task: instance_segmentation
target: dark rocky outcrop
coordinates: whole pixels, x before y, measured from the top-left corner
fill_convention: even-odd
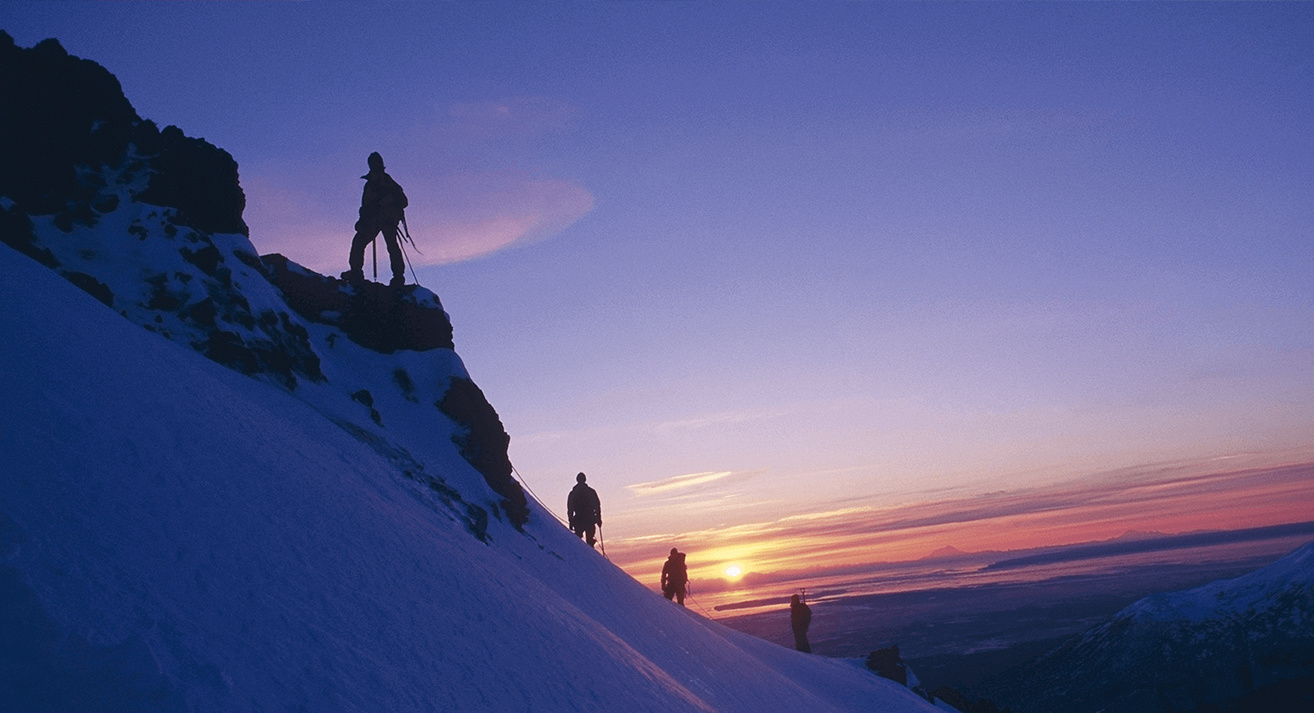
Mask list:
[[[33,233],[33,227],[30,217],[19,210],[16,204],[0,202],[0,241],[47,267],[55,268],[59,263],[52,252],[37,241]]]
[[[47,266],[109,307],[146,328],[189,345],[215,361],[246,374],[262,374],[293,390],[300,378],[322,381],[319,359],[310,347],[306,330],[277,305],[251,305],[237,281],[240,275],[263,280],[263,268],[248,240],[241,215],[245,203],[233,157],[201,139],[188,138],[176,127],[159,128],[138,116],[113,75],[95,62],[71,56],[54,40],[46,40],[29,49],[18,48],[10,36],[0,30],[0,240]],[[103,215],[122,210],[129,225],[126,232],[93,230]],[[114,283],[108,278],[129,261],[142,277],[139,284]],[[45,221],[56,229],[38,231],[34,221]]]
[[[906,665],[902,662],[897,644],[889,647],[873,651],[869,654],[866,664],[868,668],[881,676],[906,686],[908,682]]]
[[[472,381],[462,378],[453,378],[442,400],[434,405],[466,431],[452,437],[463,457],[483,476],[490,487],[505,498],[501,504],[510,521],[519,528],[528,520],[527,499],[522,487],[512,476],[512,465],[508,456],[509,438],[499,417],[482,392]]]
[[[145,191],[136,196],[138,200],[149,204],[177,208],[176,222],[207,232],[248,234],[241,216],[245,205],[245,198],[238,180],[238,167],[234,159],[226,152],[201,139],[187,138],[178,127],[169,126],[156,135],[152,135],[140,145],[140,149],[153,157],[147,162],[154,172]]]
[[[427,290],[414,285],[399,289],[371,282],[354,286],[344,281],[312,272],[278,254],[262,255],[269,279],[283,294],[289,306],[306,320],[337,327],[352,341],[362,346],[385,354],[404,349],[422,351],[438,348],[453,349],[452,326],[437,297]]]
[[[48,39],[29,49],[18,48],[12,37],[0,30],[0,130],[0,195],[12,199],[23,214],[59,216],[57,222],[89,222],[112,206],[95,200],[104,179],[97,172],[104,167],[124,167],[132,173],[151,172],[145,189],[135,197],[145,203],[175,209],[174,222],[204,232],[247,233],[241,214],[245,203],[233,157],[203,140],[187,137],[175,126],[160,131],[154,123],[140,118],[122,92],[120,83],[109,71],[93,61],[70,56],[56,40]],[[22,237],[5,230],[4,240],[12,245]]]

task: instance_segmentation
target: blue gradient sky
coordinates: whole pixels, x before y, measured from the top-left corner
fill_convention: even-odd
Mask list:
[[[668,3],[106,4],[5,2],[0,23],[24,47],[49,36],[116,73],[139,114],[224,147],[239,161],[253,243],[332,274],[344,269],[367,153],[377,149],[410,197],[409,223],[422,252],[419,280],[439,294],[455,322],[457,348],[512,435],[511,457],[530,486],[560,513],[575,472],[585,470],[603,495],[609,545],[640,563],[674,542],[693,548],[721,533],[782,523],[879,509],[1021,499],[1033,491],[1082,493],[1116,473],[1206,473],[1314,460],[1314,4]],[[1146,509],[1145,522],[1255,525],[1314,518],[1314,486],[1297,477],[1242,520],[1229,521],[1227,497]],[[1133,508],[1104,526],[1047,535],[1015,526],[1015,545],[1111,536],[1136,525]],[[915,556],[889,539],[849,552],[854,559]],[[948,529],[916,545],[974,547]],[[790,568],[787,544],[757,565]],[[1080,497],[1065,505],[1080,521]]]

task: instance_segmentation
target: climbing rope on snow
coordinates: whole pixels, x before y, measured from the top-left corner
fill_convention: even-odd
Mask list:
[[[686,595],[698,608],[706,618],[712,618],[710,613],[694,598],[686,582]]]
[[[548,506],[544,500],[535,493],[525,477],[512,465],[513,472],[524,486],[530,493],[556,520],[569,529],[568,523],[557,514],[552,508]]]

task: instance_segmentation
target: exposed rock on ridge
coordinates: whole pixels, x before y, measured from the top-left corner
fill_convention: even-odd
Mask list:
[[[444,398],[435,405],[467,432],[452,437],[463,457],[482,474],[490,486],[505,498],[501,504],[513,524],[523,525],[529,514],[526,496],[521,486],[512,476],[512,465],[507,454],[510,440],[497,414],[477,385],[467,379],[453,378]]]
[[[397,289],[371,282],[354,285],[310,271],[278,253],[262,256],[271,282],[281,291],[288,305],[306,320],[338,328],[353,342],[386,355],[399,350],[425,351],[438,348],[453,349],[451,323],[436,295],[418,285]],[[461,454],[503,499],[500,506],[514,525],[524,525],[529,514],[526,496],[520,484],[512,477],[512,465],[508,456],[509,438],[497,413],[474,382],[464,378],[452,378],[444,397],[434,405],[465,431],[452,436]],[[363,404],[369,395],[352,395]]]
[[[319,359],[309,345],[305,329],[275,303],[253,305],[244,288],[259,287],[263,267],[249,241],[241,215],[245,201],[231,155],[202,140],[187,137],[176,127],[159,128],[137,115],[112,74],[94,62],[70,56],[55,40],[46,40],[29,49],[18,48],[10,35],[0,31],[0,228],[0,241],[39,261],[134,322],[190,346],[214,360],[249,375],[263,374],[292,390],[300,378],[322,381]],[[138,279],[111,288],[109,275],[133,269]],[[154,241],[173,243],[174,258],[162,257]]]
[[[261,257],[268,270],[269,279],[283,294],[289,306],[306,320],[339,328],[355,343],[386,355],[402,349],[421,351],[437,348],[454,349],[451,324],[436,295],[413,284],[400,290],[371,282],[353,286],[341,280],[312,272],[279,254],[270,254]]]
[[[0,193],[16,203],[21,212],[31,215],[58,215],[57,223],[95,224],[96,215],[113,209],[112,200],[94,201],[104,180],[97,175],[105,167],[127,167],[134,173],[149,173],[148,181],[133,196],[141,202],[174,209],[173,223],[209,233],[224,232],[247,234],[241,215],[245,199],[237,179],[237,165],[229,154],[200,139],[189,138],[173,125],[160,131],[153,122],[142,120],[124,96],[117,78],[95,62],[70,56],[55,39],[48,39],[29,49],[19,48],[5,31],[0,33],[0,116]]]

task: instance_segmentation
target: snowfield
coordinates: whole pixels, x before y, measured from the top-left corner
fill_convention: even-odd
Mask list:
[[[1168,622],[1177,621],[1197,623],[1241,618],[1276,609],[1286,604],[1294,592],[1314,592],[1314,543],[1309,543],[1268,566],[1239,577],[1212,582],[1189,590],[1156,594],[1134,603],[1116,615],[1115,619],[1135,619],[1146,622]]]
[[[0,369],[5,373],[0,428],[0,619],[5,641],[0,658],[0,697],[12,710],[283,711],[885,711],[939,710],[909,691],[850,662],[805,655],[733,631],[658,597],[575,538],[534,501],[524,533],[494,516],[481,540],[457,505],[402,472],[401,459],[439,478],[469,503],[494,503],[498,498],[456,450],[429,393],[408,401],[387,386],[398,363],[405,363],[421,389],[437,390],[465,368],[449,349],[379,355],[328,335],[329,327],[307,325],[324,361],[325,384],[303,383],[295,392],[225,369],[184,345],[144,330],[36,262],[0,244]],[[341,393],[360,387],[378,395],[385,429],[374,425]],[[407,414],[425,405],[425,423]]]

